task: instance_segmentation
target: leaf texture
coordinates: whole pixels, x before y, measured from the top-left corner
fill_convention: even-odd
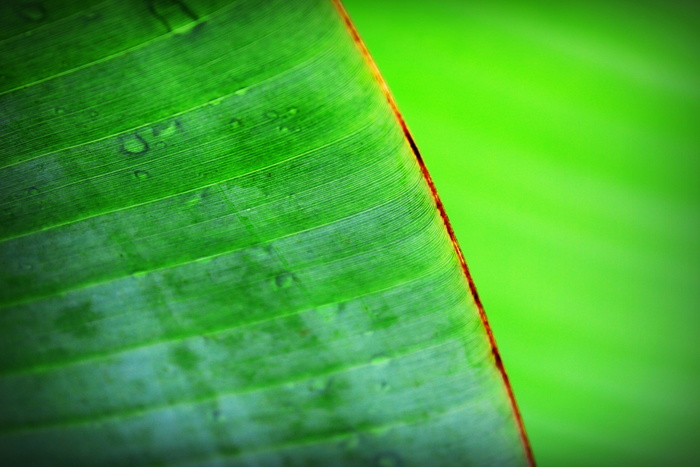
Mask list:
[[[0,140],[0,460],[6,464],[126,465],[147,464],[232,465],[524,465],[529,459],[504,375],[459,254],[414,147],[338,5],[323,1],[77,1],[7,4],[0,25]]]

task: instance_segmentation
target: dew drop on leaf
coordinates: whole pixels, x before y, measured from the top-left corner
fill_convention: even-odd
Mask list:
[[[298,108],[296,107],[292,107],[288,109],[287,113],[289,116],[293,116],[297,114],[298,112]]]
[[[58,107],[54,109],[54,114],[58,116],[60,116],[64,114],[65,113],[65,109],[61,107]]]
[[[150,176],[150,174],[146,171],[142,170],[138,170],[134,172],[134,174],[135,178],[139,180],[144,180],[149,178]]]
[[[236,129],[242,126],[242,122],[241,120],[237,118],[234,118],[230,120],[229,124],[232,129]]]
[[[278,129],[279,132],[283,134],[289,133],[289,128],[285,126],[279,126]]]
[[[124,151],[130,154],[142,154],[148,151],[149,147],[147,142],[140,136],[136,134],[125,137],[122,141],[122,147]]]
[[[265,113],[265,117],[271,120],[274,120],[278,118],[278,113],[275,111],[269,111]]]
[[[93,110],[92,109],[89,113],[90,118],[94,119],[100,114],[97,111]]]
[[[275,285],[280,288],[288,288],[293,284],[294,280],[294,276],[288,272],[284,272],[275,277]]]
[[[19,16],[23,19],[29,22],[40,22],[45,18],[46,14],[45,8],[40,3],[34,2],[28,2],[20,6],[19,11]]]
[[[165,138],[174,135],[179,132],[182,132],[181,122],[178,119],[158,124],[152,127],[152,136],[157,137]]]
[[[27,194],[31,196],[38,195],[39,193],[39,192],[38,188],[35,187],[31,187],[27,189]]]
[[[167,144],[165,142],[161,141],[159,142],[157,142],[155,146],[159,149],[163,149],[167,147]]]

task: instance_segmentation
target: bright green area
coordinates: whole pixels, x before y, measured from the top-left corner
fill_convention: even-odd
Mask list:
[[[105,1],[4,3],[0,13],[0,275],[0,465],[307,465],[448,466],[461,461],[475,465],[524,465],[525,458],[509,401],[468,284],[416,160],[382,92],[332,4],[315,1]]]
[[[436,2],[347,0],[346,7],[385,77],[414,136],[441,195],[477,285],[518,400],[538,463],[543,466],[696,465],[700,456],[699,351],[700,322],[697,283],[700,272],[698,241],[700,150],[700,11],[692,2]]]

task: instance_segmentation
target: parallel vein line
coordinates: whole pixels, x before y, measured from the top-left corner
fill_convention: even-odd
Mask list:
[[[229,461],[236,458],[276,452],[280,450],[294,448],[310,446],[332,442],[336,442],[365,433],[383,433],[388,430],[399,427],[423,423],[430,419],[434,420],[443,417],[456,414],[469,408],[474,403],[470,401],[462,404],[450,406],[441,411],[431,411],[427,417],[421,412],[400,418],[394,418],[392,422],[380,424],[364,424],[356,426],[352,429],[333,432],[325,432],[315,435],[248,448],[244,448],[240,451],[228,452],[224,450],[215,454],[175,462],[171,465],[180,465],[184,466],[219,460]]]
[[[329,306],[339,302],[335,301],[314,306],[313,308],[299,310],[286,314],[278,315],[229,327],[219,328],[202,333],[198,331],[194,334],[181,335],[145,344],[138,344],[121,348],[117,350],[105,353],[98,353],[77,359],[17,369],[0,374],[0,380],[10,377],[23,374],[36,374],[78,364],[99,360],[105,360],[115,356],[142,349],[175,342],[181,342],[204,335],[214,335],[227,332],[239,328],[257,324],[299,314],[315,308]],[[393,241],[389,244],[382,245],[372,250],[367,250],[323,263],[328,265],[344,261],[392,246],[413,237],[407,236]],[[429,272],[403,282],[343,300],[343,302],[354,300],[358,298],[388,290],[431,276],[435,271],[429,268]],[[123,317],[137,312],[127,312],[97,320],[91,322],[104,321],[116,317]],[[318,266],[313,264],[296,271],[297,273]],[[445,265],[437,261],[434,270],[440,270]],[[269,279],[272,277],[267,277],[248,283],[255,284]],[[180,302],[172,301],[171,304]]]
[[[105,0],[92,6],[82,10],[77,11],[71,14],[57,20],[51,22],[43,23],[34,28],[30,29],[18,34],[0,40],[0,46],[4,46],[4,43],[9,42],[15,40],[29,32],[33,33],[38,30],[42,29],[49,26],[55,25],[62,22],[70,19],[74,17],[82,14],[86,11],[90,9],[97,8],[110,1],[111,0]]]
[[[177,29],[157,36],[139,44],[119,51],[84,64],[52,75],[2,92],[0,92],[0,97],[16,91],[26,89],[40,83],[54,79],[89,67],[133,52],[161,40],[167,39],[177,34]],[[195,25],[207,20],[225,10],[232,7],[233,3],[231,3],[210,13],[188,23],[188,25]]]
[[[118,212],[150,204],[200,190],[204,188],[211,187],[221,183],[228,182],[258,172],[263,171],[299,158],[332,145],[349,138],[371,126],[371,124],[367,124],[355,130],[350,133],[325,144],[274,163],[227,179],[221,180],[204,185],[158,198],[145,201],[116,209],[105,211],[95,214],[78,218],[65,222],[51,225],[41,229],[24,233],[11,237],[0,238],[0,242],[5,242],[61,227],[104,215]]]
[[[114,245],[120,246],[129,243],[145,240],[158,237],[187,229],[194,226],[199,226],[224,219],[234,217],[239,215],[242,211],[236,211],[215,217],[211,217],[201,221],[180,226],[173,229],[166,230],[162,229],[157,232],[121,242],[114,242]],[[382,162],[381,158],[376,158],[372,163],[364,166],[358,171],[347,173],[341,177],[328,180],[318,185],[310,186],[308,188],[294,192],[297,195],[307,193],[318,190],[332,183],[334,183],[354,177],[361,173],[372,170]],[[280,201],[282,198],[276,198],[265,202],[257,204],[248,209],[257,209]],[[61,258],[66,262],[70,262],[71,259],[80,254],[78,251],[70,255],[66,255]],[[143,274],[148,271],[139,271],[138,274]],[[271,219],[276,219],[279,215],[268,218]],[[4,308],[0,306],[0,311]],[[357,214],[364,212],[365,211],[361,211]],[[263,241],[268,243],[268,240]]]
[[[41,301],[54,297],[94,287],[108,283],[118,281],[133,276],[142,277],[154,272],[168,270],[177,268],[200,262],[207,262],[213,259],[232,254],[246,249],[254,245],[250,245],[220,252],[186,261],[154,268],[147,270],[135,272],[101,281],[94,282],[69,289],[65,289],[41,296],[34,296],[28,300],[19,300],[15,302],[5,302],[0,310]],[[397,197],[383,202],[379,204],[363,210],[329,222],[269,239],[255,245],[263,245],[272,243],[279,240],[301,234],[313,230],[323,228],[338,222],[341,222],[354,216],[360,215],[394,201],[404,196],[404,193]]]
[[[165,122],[173,118],[221,101],[240,93],[245,90],[251,89],[270,82],[307,66],[311,63],[331,53],[328,49],[323,52],[309,57],[291,67],[284,70],[272,76],[256,82],[232,92],[197,105],[171,114],[167,117],[128,128],[124,130],[84,142],[54,150],[32,157],[14,162],[0,167],[0,170],[27,162],[53,154],[88,145],[100,141],[123,135],[148,127],[157,123]],[[84,108],[79,110],[82,111],[87,110]],[[22,131],[26,130],[25,126]]]
[[[263,384],[229,392],[225,391],[189,399],[143,408],[126,410],[109,414],[102,414],[98,417],[86,415],[70,420],[59,420],[19,427],[0,429],[0,435],[24,433],[88,425],[98,423],[113,422],[146,415],[156,412],[194,406],[201,403],[210,401],[225,397],[235,397],[246,394],[271,390],[288,384],[299,383],[311,379],[339,374],[371,366],[379,363],[371,361],[347,365],[337,364],[329,366],[322,371],[275,381],[270,384]],[[387,355],[387,359],[395,359],[409,356],[434,349],[460,340],[461,336],[458,331],[453,331],[458,336],[449,336],[427,347],[424,343],[410,347],[400,352],[395,352]]]
[[[165,159],[171,159],[178,155],[181,155],[194,150],[214,145],[226,140],[234,139],[233,135],[227,135],[195,146],[190,146],[177,151],[170,152],[159,157],[154,157],[150,159],[139,161],[135,164],[124,166],[114,170],[104,172],[69,183],[63,185],[55,186],[47,190],[43,190],[39,193],[22,198],[18,200],[13,200],[8,203],[0,203],[0,206],[11,204],[51,193],[57,190],[91,181],[117,173],[132,170]],[[228,158],[240,151],[232,151],[215,158],[203,161],[197,163],[201,166]],[[252,126],[248,129],[252,129],[264,126],[264,122]],[[365,125],[360,129],[364,129],[370,125]],[[105,167],[106,165],[94,167],[96,168]],[[376,120],[371,122],[376,124]]]

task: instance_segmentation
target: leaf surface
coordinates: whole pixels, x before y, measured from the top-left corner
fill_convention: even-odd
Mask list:
[[[0,140],[0,408],[0,459],[10,463],[109,464],[278,465],[521,465],[528,462],[515,409],[469,278],[417,153],[339,6],[321,1],[155,1],[10,4],[6,32],[0,39]]]

